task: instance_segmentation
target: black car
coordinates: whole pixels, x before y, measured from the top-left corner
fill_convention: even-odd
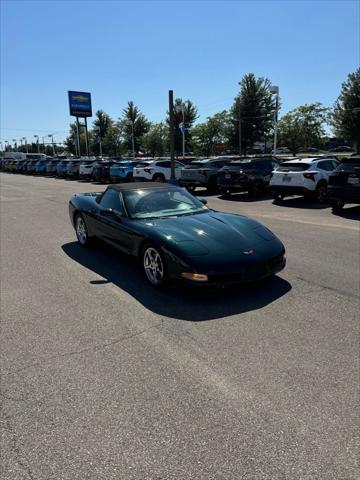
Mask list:
[[[92,177],[95,181],[100,182],[109,182],[110,180],[110,170],[111,166],[120,162],[117,160],[99,160],[93,164]]]
[[[346,203],[351,203],[360,204],[360,155],[356,155],[342,160],[340,164],[332,173],[329,177],[328,186],[328,193],[331,205],[334,211],[340,211]]]
[[[229,195],[234,192],[247,192],[255,197],[267,190],[271,176],[273,170],[277,169],[281,165],[278,159],[274,157],[260,157],[258,158],[253,158],[240,161],[236,161],[222,168],[219,172],[217,181],[219,190],[221,192]]]
[[[352,147],[351,147],[347,145],[342,145],[344,146],[340,146],[330,149],[329,152],[335,152],[333,153],[340,152],[351,152],[353,151]]]
[[[171,280],[180,280],[196,285],[219,285],[257,281],[281,271],[285,266],[285,250],[281,241],[268,229],[256,221],[245,216],[211,210],[205,205],[206,200],[201,201],[189,193],[186,189],[165,183],[149,182],[147,183],[127,183],[109,186],[103,193],[87,193],[74,195],[69,201],[69,214],[79,242],[83,246],[87,246],[92,237],[97,237],[120,250],[137,258],[148,281],[154,286],[161,287]]]

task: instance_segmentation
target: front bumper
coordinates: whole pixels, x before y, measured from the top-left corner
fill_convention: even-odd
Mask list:
[[[283,270],[286,265],[286,261],[285,254],[280,254],[266,261],[260,261],[248,264],[248,266],[235,273],[212,273],[208,275],[208,282],[200,282],[186,279],[180,276],[173,278],[189,285],[195,285],[198,287],[202,287],[223,286],[241,284],[247,284],[257,282],[276,274]]]

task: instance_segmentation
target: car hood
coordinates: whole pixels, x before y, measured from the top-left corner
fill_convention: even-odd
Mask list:
[[[180,248],[182,252],[188,256],[194,256],[212,254],[218,255],[227,254],[231,251],[235,253],[240,251],[244,252],[256,246],[277,240],[273,233],[258,222],[250,218],[240,215],[211,211],[194,215],[174,217],[164,219],[148,220],[145,223],[149,229],[153,229],[161,238],[164,244],[173,245]]]

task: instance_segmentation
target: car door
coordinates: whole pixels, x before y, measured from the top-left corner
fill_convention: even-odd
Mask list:
[[[126,253],[131,252],[132,238],[132,232],[129,226],[130,220],[127,218],[121,195],[119,191],[113,188],[108,188],[99,200],[99,208],[95,215],[95,219],[97,235],[103,240]]]

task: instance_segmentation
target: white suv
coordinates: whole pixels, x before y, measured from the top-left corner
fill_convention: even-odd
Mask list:
[[[133,171],[133,177],[134,181],[140,181],[144,180],[151,181],[164,182],[171,178],[171,164],[170,160],[155,160],[151,161],[141,162],[136,165]],[[175,160],[175,175],[176,179],[180,179],[181,173],[181,169],[185,166],[181,163]]]
[[[331,173],[339,164],[335,159],[329,158],[318,158],[307,158],[292,160],[288,160],[282,163],[278,169],[272,172],[272,176],[270,182],[270,188],[275,200],[277,201],[281,200],[286,196],[296,195],[313,196],[317,201],[321,203],[325,201],[327,197],[327,192],[328,178]]]

